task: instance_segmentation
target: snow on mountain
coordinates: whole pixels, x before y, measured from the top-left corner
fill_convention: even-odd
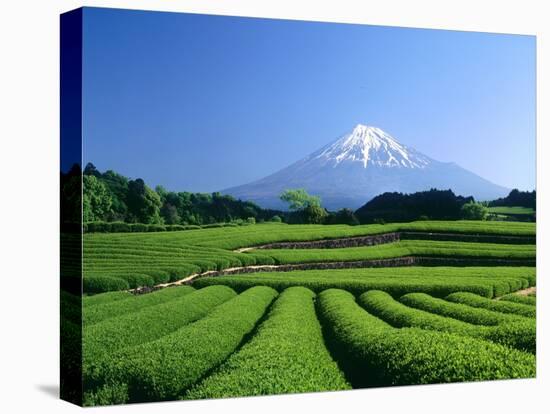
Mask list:
[[[388,167],[419,168],[424,168],[430,163],[430,159],[413,149],[410,149],[401,144],[388,134],[379,128],[358,124],[351,133],[347,134],[332,144],[318,152],[313,154],[313,158],[321,160],[331,164],[335,167],[342,162],[348,161],[357,162],[361,162],[366,169],[369,165]]]
[[[278,198],[285,189],[294,188],[304,188],[310,193],[320,196],[325,207],[332,210],[346,207],[355,209],[361,206],[377,195],[386,192],[397,192],[410,193],[435,188],[444,190],[451,189],[458,195],[468,196],[472,195],[478,200],[487,200],[505,196],[510,190],[497,185],[453,163],[445,163],[434,160],[412,148],[406,147],[384,131],[376,127],[358,124],[347,134],[289,166],[251,183],[223,190],[222,193],[232,195],[237,198],[253,201],[265,208],[285,209],[286,205]]]

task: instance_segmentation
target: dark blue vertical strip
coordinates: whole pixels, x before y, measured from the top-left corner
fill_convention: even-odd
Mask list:
[[[60,221],[61,225],[60,238],[60,292],[60,397],[65,400],[82,406],[82,231],[82,86],[82,33],[83,13],[81,8],[61,15],[60,24],[60,154]]]

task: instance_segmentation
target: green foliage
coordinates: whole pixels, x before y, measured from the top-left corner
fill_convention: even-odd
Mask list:
[[[315,313],[313,300],[315,295],[310,290],[300,287],[293,287],[284,291],[274,304],[265,322],[261,325],[252,339],[228,359],[217,371],[187,393],[185,398],[212,398],[275,394],[297,392],[314,392],[347,389],[350,387],[325,347],[320,325]]]
[[[83,278],[83,288],[84,292],[89,293],[99,293],[118,290],[125,290],[130,288],[128,281],[124,279],[112,276],[89,276]]]
[[[99,179],[92,175],[83,175],[83,190],[82,201],[83,221],[86,222],[103,220],[110,211],[112,202],[111,196],[108,192],[106,186]]]
[[[159,195],[147,186],[142,179],[128,181],[128,192],[126,198],[131,221],[135,221],[147,224],[161,224],[160,211],[162,203]]]
[[[509,294],[508,294],[501,297],[500,300],[518,303],[528,305],[536,306],[536,296],[532,296],[520,295],[513,293]]]
[[[521,320],[498,326],[489,326],[475,325],[451,318],[409,307],[395,300],[387,293],[373,290],[362,294],[359,299],[359,303],[370,313],[399,328],[410,327],[453,333],[463,336],[468,336],[482,338],[524,351],[535,352],[535,325],[532,320],[525,318]]]
[[[399,242],[370,246],[325,249],[321,248],[293,249],[264,249],[254,250],[250,252],[258,252],[273,257],[277,263],[285,264],[290,263],[307,263],[353,261],[385,259],[407,256],[466,258],[532,259],[536,258],[536,245],[518,245],[483,243],[456,242],[423,240],[405,240]]]
[[[352,210],[345,208],[343,208],[334,213],[328,215],[325,220],[325,224],[339,224],[356,225],[360,225],[359,221]]]
[[[409,293],[398,299],[407,306],[419,309],[436,314],[456,319],[476,325],[481,325],[492,326],[517,322],[525,321],[524,317],[516,315],[503,313],[481,308],[476,308],[463,304],[450,302],[442,299],[433,297],[423,293]]]
[[[311,195],[308,194],[305,189],[287,189],[280,195],[280,199],[285,202],[289,203],[289,209],[294,211],[299,210],[303,210],[309,207],[321,207],[321,201],[320,197]]]
[[[495,292],[503,294],[526,287],[535,281],[535,268],[521,267],[397,267],[395,268],[373,268],[330,270],[314,270],[283,272],[271,272],[253,273],[238,275],[229,275],[218,278],[202,278],[195,281],[193,285],[199,287],[221,284],[229,286],[237,291],[241,291],[250,287],[258,285],[270,286],[280,291],[292,286],[304,286],[316,292],[331,288],[341,288],[358,295],[368,290],[381,290],[389,293],[393,296],[398,297],[410,292],[422,292],[439,297],[443,297],[457,291],[466,291],[475,293],[489,298],[495,296]]]
[[[94,324],[84,326],[83,333],[83,359],[84,375],[91,375],[102,359],[111,355],[117,350],[148,342],[165,336],[188,324],[205,316],[210,310],[235,296],[234,292],[226,287],[217,286],[199,290],[189,293],[185,290],[181,291],[181,297],[140,309],[130,313],[126,312],[119,316],[108,318]]]
[[[326,328],[330,349],[347,373],[354,387],[418,384],[491,380],[502,378],[530,378],[535,376],[535,359],[533,355],[483,340],[449,333],[428,331],[417,328],[408,328],[396,329],[365,311],[357,305],[352,295],[344,291],[331,289],[320,294],[317,301],[321,320]]]
[[[115,296],[116,300],[112,300],[108,295],[118,294],[123,292],[113,292],[92,296],[97,299],[92,304],[88,301],[84,300],[83,313],[83,325],[89,326],[107,319],[138,311],[145,308],[155,305],[168,302],[172,300],[180,298],[196,290],[190,286],[179,286],[160,290],[144,295],[135,295],[125,292],[124,295],[119,297]],[[102,296],[108,296],[103,302],[97,300]]]
[[[248,217],[246,220],[247,223],[250,224],[256,224],[256,219],[253,217]]]
[[[275,215],[271,217],[270,221],[272,222],[281,223],[282,221],[281,217],[277,215]]]
[[[105,355],[101,361],[97,361],[87,380],[89,390],[84,397],[86,405],[131,402],[154,401],[173,399],[183,395],[185,391],[234,352],[245,336],[251,332],[277,294],[274,290],[264,287],[255,287],[217,307],[205,317],[155,341],[123,349],[118,352]],[[185,297],[190,299],[197,292]]]
[[[536,314],[536,308],[532,306],[506,301],[498,301],[487,299],[471,293],[465,292],[458,292],[448,295],[445,299],[452,302],[465,304],[474,307],[487,309],[505,313],[514,314],[527,317],[535,318]]]
[[[461,207],[461,217],[466,220],[486,220],[488,212],[488,208],[480,203],[477,203],[472,201],[465,204]]]

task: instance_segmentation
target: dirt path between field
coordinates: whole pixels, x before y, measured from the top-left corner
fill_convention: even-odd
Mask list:
[[[536,293],[536,286],[533,286],[528,288],[514,292],[514,294],[525,296],[527,296],[533,293]]]

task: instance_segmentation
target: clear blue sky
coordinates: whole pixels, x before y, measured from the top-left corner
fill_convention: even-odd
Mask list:
[[[92,161],[100,170],[112,169],[132,178],[142,177],[151,187],[160,184],[171,190],[209,192],[253,181],[278,170],[331,142],[360,122],[382,128],[401,142],[441,161],[452,161],[498,184],[512,188],[533,189],[535,185],[535,37],[525,36],[412,29],[373,26],[87,8],[84,13],[84,162]]]

